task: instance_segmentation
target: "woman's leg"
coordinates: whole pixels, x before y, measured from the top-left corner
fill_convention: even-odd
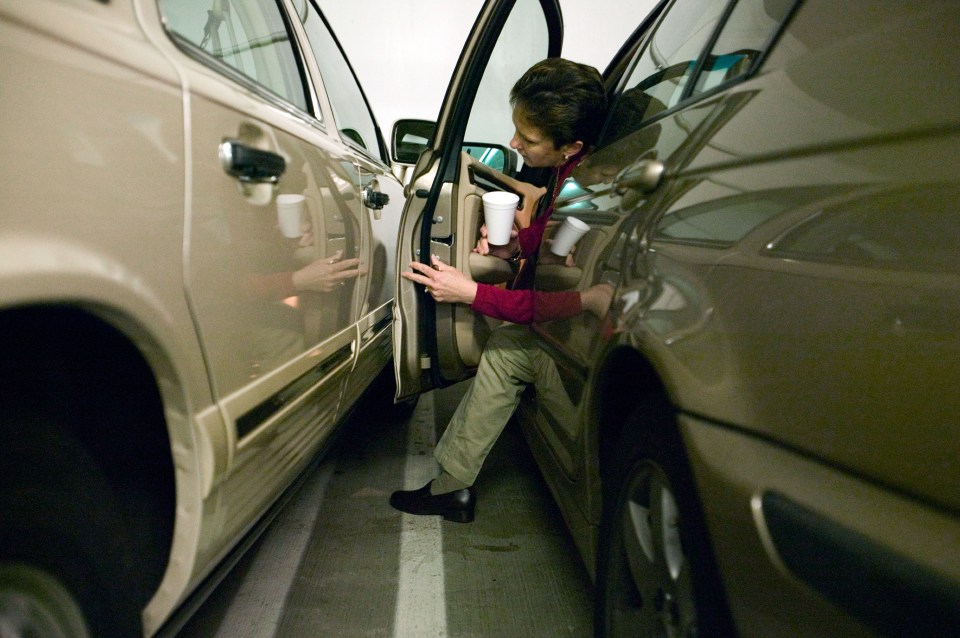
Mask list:
[[[527,326],[505,325],[493,331],[483,351],[475,378],[462,399],[435,449],[435,457],[443,470],[465,485],[472,485],[486,457],[515,410],[524,387],[535,380],[536,371],[532,363],[531,349],[536,347]]]

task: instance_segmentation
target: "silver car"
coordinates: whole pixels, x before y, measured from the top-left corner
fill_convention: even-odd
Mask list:
[[[335,37],[313,2],[196,0],[37,0],[0,2],[0,138],[7,157],[0,195],[0,535],[0,634],[51,637],[149,636],[175,630],[178,620],[256,536],[365,391],[390,366],[395,247],[403,201],[402,186],[392,173],[385,141]],[[392,406],[392,382],[382,399]]]
[[[582,289],[606,281],[616,289],[606,318],[585,315],[530,327],[556,370],[542,376],[558,382],[527,391],[516,415],[596,587],[597,636],[948,636],[960,626],[960,183],[960,91],[954,51],[960,4],[950,0],[911,3],[869,0],[664,0],[626,43],[604,72],[612,103],[600,145],[572,175],[577,183],[554,213],[556,221],[573,215],[591,227],[574,252],[575,266],[537,267],[538,289]],[[407,203],[398,262],[434,254],[485,282],[507,281],[512,272],[471,252],[480,222],[479,195],[536,175],[496,173],[460,151],[462,141],[505,144],[511,133],[484,128],[496,76],[515,78],[538,57],[559,54],[559,21],[547,19],[532,39],[543,48],[481,48],[461,66],[429,148],[412,169],[418,199]],[[401,396],[470,378],[494,323],[460,307],[433,303],[408,282],[398,282],[397,364]]]

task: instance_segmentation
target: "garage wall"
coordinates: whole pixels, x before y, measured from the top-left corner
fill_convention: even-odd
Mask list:
[[[320,7],[332,25],[362,84],[385,136],[389,137],[394,120],[406,117],[435,119],[449,79],[466,37],[482,4],[482,0],[319,0]],[[655,4],[657,0],[560,0],[565,29],[563,56],[596,66],[601,71],[635,27]]]

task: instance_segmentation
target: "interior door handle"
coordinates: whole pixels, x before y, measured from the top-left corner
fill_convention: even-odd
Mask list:
[[[219,146],[219,155],[224,171],[245,183],[276,183],[285,170],[286,163],[283,157],[275,153],[255,148],[244,144],[236,140],[225,140]]]

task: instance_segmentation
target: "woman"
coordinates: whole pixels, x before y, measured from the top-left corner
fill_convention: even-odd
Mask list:
[[[475,282],[454,268],[433,257],[432,266],[413,261],[403,277],[424,286],[437,302],[468,303],[473,311],[511,323],[494,330],[482,354],[477,373],[435,449],[435,456],[442,469],[438,477],[418,490],[394,492],[389,502],[397,509],[412,514],[441,515],[449,521],[470,522],[474,517],[476,497],[473,485],[481,465],[518,404],[520,393],[527,384],[540,382],[546,370],[556,372],[533,341],[525,324],[574,316],[586,310],[603,317],[613,292],[609,285],[596,285],[583,291],[541,292],[533,291],[533,276],[544,234],[560,187],[596,140],[606,107],[606,98],[601,76],[593,67],[554,57],[535,64],[515,83],[510,95],[515,133],[509,145],[519,153],[528,167],[551,169],[551,178],[534,219],[524,221],[507,246],[490,246],[486,240],[486,227],[481,227],[481,238],[475,251],[525,263],[511,289]]]

